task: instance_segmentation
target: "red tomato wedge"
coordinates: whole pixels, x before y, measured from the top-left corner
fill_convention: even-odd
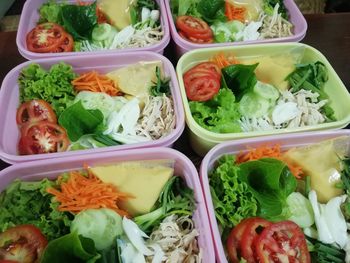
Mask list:
[[[298,225],[291,221],[283,221],[281,222],[275,223],[265,228],[257,239],[255,245],[257,256],[260,263],[276,263],[280,262],[301,263],[311,263],[310,255],[308,250],[306,241],[303,233]]]
[[[18,125],[22,125],[28,122],[36,122],[44,120],[46,120],[53,123],[57,123],[57,120],[56,115],[53,110],[50,104],[43,100],[33,100],[20,104],[22,105],[18,108],[16,116],[16,121]]]
[[[178,30],[179,35],[189,41],[197,43],[212,43],[213,41],[213,34],[208,24],[203,20],[199,18],[194,17],[185,15],[186,16],[179,16],[176,21],[176,26]]]
[[[28,50],[34,52],[39,53],[62,52],[67,52],[73,50],[73,39],[71,35],[65,31],[63,27],[57,24],[48,22],[47,23],[39,24],[28,33],[26,37],[26,42]]]
[[[40,261],[40,258],[47,244],[47,241],[45,237],[41,232],[40,229],[32,225],[18,225],[18,226],[11,228],[0,234],[0,262],[9,262],[32,263],[36,263]]]
[[[42,121],[38,122],[33,122],[27,123],[21,127],[21,137],[19,142],[18,149],[20,154],[38,154],[45,153],[60,152],[64,151],[68,148],[69,144],[69,140],[66,133],[65,129],[58,125],[54,123],[47,121]]]
[[[253,263],[258,262],[256,259],[255,247],[255,243],[259,235],[263,230],[265,228],[271,225],[272,223],[262,218],[256,217],[254,218],[250,218],[245,227],[242,238],[240,243],[241,255],[248,263]]]

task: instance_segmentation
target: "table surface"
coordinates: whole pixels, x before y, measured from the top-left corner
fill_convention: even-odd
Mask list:
[[[313,46],[325,55],[347,88],[350,89],[350,29],[350,13],[332,13],[328,14],[319,14],[305,15],[308,26],[306,37],[300,42]],[[16,44],[16,31],[12,32],[0,32],[0,80],[2,81],[8,72],[17,65],[27,60],[19,54]],[[187,132],[185,131],[178,141],[175,143],[174,148],[183,152],[198,166],[201,160],[189,147]],[[174,58],[174,43],[171,41],[165,51],[165,55],[170,58]],[[0,170],[4,169],[9,164],[2,162],[0,159]],[[173,60],[174,66],[177,62]]]

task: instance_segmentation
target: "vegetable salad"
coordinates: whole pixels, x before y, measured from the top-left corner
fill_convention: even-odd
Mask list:
[[[289,22],[288,18],[289,14],[282,0],[188,0],[171,0],[170,4],[174,21],[176,21],[176,27],[180,36],[188,41],[195,43],[214,43],[245,41],[252,41],[260,39],[264,39],[286,37],[293,35],[293,24]]]
[[[111,0],[83,1],[76,1],[76,3],[68,3],[63,1],[50,0],[39,7],[39,19],[38,24],[26,35],[26,42],[28,50],[37,53],[70,52],[77,51],[88,51],[142,47],[153,45],[161,40],[164,34],[160,20],[160,12],[158,4],[155,0],[140,0],[136,1],[122,0],[117,1]]]
[[[20,130],[20,137],[18,143],[18,154],[35,154],[94,148],[152,141],[166,136],[172,132],[176,125],[174,107],[170,89],[170,79],[163,76],[162,61],[149,61],[134,64],[105,73],[100,73],[94,70],[76,74],[71,66],[63,62],[53,65],[47,70],[34,62],[21,71],[18,79],[20,104],[16,116],[16,121]]]
[[[287,150],[282,150],[280,145],[271,145],[267,144],[254,148],[248,146],[246,151],[236,154],[227,154],[220,157],[208,175],[210,190],[216,217],[227,258],[231,262],[350,262],[350,257],[348,229],[349,211],[348,207],[349,199],[349,139],[346,135],[306,146],[293,147]]]
[[[330,100],[324,89],[329,76],[326,66],[322,62],[317,61],[304,64],[300,64],[300,54],[293,54],[289,53],[283,54],[262,55],[257,57],[236,57],[231,54],[218,53],[208,61],[201,62],[183,73],[183,81],[191,112],[194,119],[199,125],[210,131],[218,133],[232,133],[262,131],[268,131],[278,129],[303,127],[335,121],[334,111],[330,106]]]
[[[173,160],[161,160],[157,161],[142,161],[124,162],[111,165],[90,167],[62,173],[54,181],[45,178],[40,181],[24,181],[17,179],[7,186],[0,195],[0,261],[23,262],[31,263],[38,262],[114,262],[201,262],[202,250],[198,245],[197,238],[200,234],[192,217],[196,207],[193,190],[187,187],[183,177],[173,175]],[[122,183],[124,174],[130,178],[137,178],[139,182],[132,186],[126,183]],[[130,170],[135,172],[131,177]],[[157,176],[157,180],[151,179]]]

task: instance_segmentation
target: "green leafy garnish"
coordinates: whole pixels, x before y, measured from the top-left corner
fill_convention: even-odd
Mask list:
[[[200,0],[197,5],[197,9],[198,11],[202,16],[202,17],[205,21],[210,22],[214,21],[217,15],[218,11],[224,8],[225,1],[223,0]]]
[[[169,95],[170,93],[170,85],[169,87],[170,78],[162,78],[161,75],[160,69],[157,65],[156,69],[156,73],[157,81],[152,83],[154,83],[154,84],[150,89],[150,94],[153,96],[159,96],[163,94]]]

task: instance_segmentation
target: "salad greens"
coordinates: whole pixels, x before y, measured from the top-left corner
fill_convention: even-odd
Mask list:
[[[13,181],[0,195],[0,233],[11,227],[21,224],[31,224],[36,226],[41,229],[42,232],[48,240],[52,240],[68,233],[73,216],[68,213],[57,211],[58,203],[56,202],[52,202],[52,196],[45,191],[49,187],[57,187],[57,183],[44,178],[42,181],[36,182],[23,182],[19,180]]]
[[[71,34],[75,40],[84,40],[91,39],[91,35],[93,28],[97,25],[96,2],[92,3],[94,4],[88,5],[66,5],[62,6],[61,11],[61,15],[62,23],[63,27],[67,30],[67,32]]]
[[[50,22],[60,24],[61,22],[61,9],[64,4],[60,3],[55,2],[57,1],[51,0],[41,5],[39,9],[39,24],[41,23]]]
[[[247,184],[250,190],[259,203],[258,215],[266,219],[273,221],[284,219],[288,216],[288,211],[285,209],[288,196],[297,189],[297,181],[285,163],[279,160],[271,158],[263,158],[253,161],[245,162],[239,165],[239,179]]]
[[[311,254],[311,258],[312,262],[319,263],[330,263],[328,262],[337,263],[341,263],[345,262],[345,252],[342,250],[331,244],[326,244],[314,239],[308,237],[307,239],[309,242],[309,249]]]
[[[254,196],[253,192],[249,189],[248,184],[239,179],[239,166],[235,165],[235,157],[232,155],[225,155],[218,160],[218,166],[209,175],[210,191],[213,199],[213,203],[216,217],[223,228],[231,228],[245,218],[255,216],[257,213],[257,201]]]
[[[87,262],[92,263],[96,262],[101,256],[96,250],[93,240],[89,238],[84,237],[76,232],[72,232],[49,242],[45,250],[40,263],[51,263],[74,262],[80,263]]]
[[[221,88],[217,94],[211,100],[204,102],[190,101],[189,106],[193,117],[198,124],[210,131],[220,133],[224,133],[241,132],[240,124],[238,122],[240,115],[238,106],[239,104],[235,102],[235,96],[231,90],[226,88]]]
[[[165,78],[164,80],[161,76],[161,72],[159,67],[157,65],[156,70],[156,74],[157,80],[154,84],[150,89],[150,94],[154,96],[159,96],[163,94],[168,95],[170,95],[170,85],[169,87],[170,78]]]
[[[20,92],[20,103],[36,99],[42,99],[51,104],[55,112],[58,116],[72,103],[76,95],[73,86],[71,82],[76,76],[71,66],[62,62],[52,66],[48,71],[36,63],[32,63],[21,70],[18,80]]]
[[[278,10],[281,15],[284,19],[288,19],[288,11],[285,6],[283,0],[264,0],[263,2],[264,6],[264,10],[268,15],[272,15],[273,13],[274,7],[275,9],[276,4],[279,4],[279,10]]]
[[[221,21],[226,21],[226,19],[222,10],[224,6],[225,2],[224,0],[199,0],[198,4],[197,5],[197,10],[201,15],[201,16],[204,20],[208,22],[212,22],[216,20],[218,20],[217,16],[221,17]]]
[[[170,178],[164,186],[158,199],[151,212],[135,217],[134,220],[141,230],[147,232],[151,231],[153,227],[158,226],[161,221],[166,217],[172,214],[188,215],[192,215],[195,208],[195,202],[194,197],[193,190],[186,186],[185,182],[180,176],[174,176]]]
[[[81,137],[86,134],[91,134],[95,132],[98,127],[102,124],[104,119],[103,114],[99,109],[92,110],[88,110],[83,107],[81,100],[79,101],[68,107],[60,116],[58,121],[60,125],[66,129],[69,139],[74,142],[78,140]]]

